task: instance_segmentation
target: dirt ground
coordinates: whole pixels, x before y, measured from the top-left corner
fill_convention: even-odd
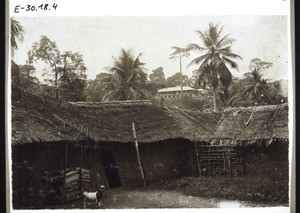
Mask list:
[[[266,205],[262,205],[237,201],[228,201],[213,199],[202,198],[193,196],[189,196],[175,191],[170,191],[154,189],[147,188],[131,189],[121,187],[109,190],[104,191],[102,206],[103,209],[119,209],[142,208],[215,208],[228,207],[232,208],[239,207],[257,207],[268,206]],[[83,201],[75,201],[60,205],[54,205],[46,207],[49,209],[83,209]],[[98,208],[92,201],[91,203],[87,203],[86,208],[89,209],[93,209]]]

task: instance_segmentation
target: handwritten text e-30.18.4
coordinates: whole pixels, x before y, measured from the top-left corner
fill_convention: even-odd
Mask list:
[[[31,5],[26,5],[26,7],[23,7],[20,5],[15,6],[14,12],[17,13],[18,13],[22,10],[29,11],[47,10],[51,10],[52,9],[56,10],[58,5],[54,3],[52,6],[49,6],[49,4],[40,4],[39,6]]]

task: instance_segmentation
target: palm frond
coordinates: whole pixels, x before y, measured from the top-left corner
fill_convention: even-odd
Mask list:
[[[222,86],[228,87],[232,81],[232,75],[228,68],[227,68],[225,64],[223,64],[219,67],[218,72],[219,75],[221,77],[219,78],[221,82],[224,85]]]
[[[231,46],[225,46],[227,47],[219,48],[218,48],[216,52],[218,52],[224,54],[229,52],[229,53],[233,52],[231,50]]]
[[[138,86],[134,86],[132,87],[131,87],[134,92],[132,93],[135,95],[135,99],[137,98],[141,99],[139,98],[144,99],[145,99],[146,95],[144,94],[143,89],[139,88],[136,87]],[[135,91],[138,95],[139,93],[139,97],[138,98],[135,94]]]
[[[219,48],[221,48],[225,46],[223,43],[224,42],[229,39],[227,38],[232,34],[228,34],[226,35],[216,43],[216,47]]]
[[[205,32],[201,32],[203,31],[196,30],[196,31],[199,35],[201,39],[205,46],[205,47],[209,48],[211,46],[213,42],[209,37],[209,35]]]
[[[221,41],[223,42],[219,44],[219,48],[228,47],[226,46],[231,46],[236,40],[232,38],[227,38],[223,41]]]
[[[173,46],[172,49],[175,49],[173,53],[171,53],[169,59],[172,59],[178,57],[187,57],[189,56],[189,52],[187,51],[190,51],[186,48],[182,48],[175,46]]]
[[[224,25],[222,27],[218,29],[217,38],[218,41],[223,31]]]
[[[111,99],[112,99],[112,97],[116,95],[119,91],[120,90],[115,89],[117,90],[113,90],[104,95],[101,101],[101,102],[105,102]]]
[[[172,54],[169,55],[176,55],[182,52],[183,50],[184,49],[176,46],[170,47],[175,50],[174,51]]]
[[[99,84],[100,88],[113,88],[114,86],[114,88],[118,87],[116,83],[117,82],[102,82]]]
[[[203,51],[208,49],[203,47],[202,47],[197,44],[193,43],[190,43],[186,48],[187,51],[198,51],[196,50]]]
[[[189,63],[187,67],[188,67],[193,64],[194,64],[198,65],[208,57],[211,56],[209,54],[205,54],[203,55],[198,57],[194,59]]]
[[[209,23],[209,26],[208,35],[212,42],[213,43],[215,44],[218,40],[220,33],[218,31],[218,24]]]
[[[210,72],[210,67],[209,69],[211,58],[209,57],[207,57],[201,64],[199,67],[199,71],[200,69],[203,73],[207,72]]]
[[[239,70],[238,67],[237,63],[225,57],[222,58],[225,63],[225,64],[229,64],[231,67],[232,68],[238,71]]]
[[[126,71],[121,68],[117,66],[112,66],[114,67],[109,67],[107,71],[117,74],[121,73],[125,73]]]
[[[225,57],[235,59],[239,59],[243,60],[242,57],[237,54],[229,52],[222,52],[222,53]]]
[[[10,33],[11,39],[11,45],[12,49],[18,49],[17,41],[18,39],[21,43],[22,42],[24,38],[24,29],[22,25],[16,20],[13,18],[9,19],[11,20],[11,35]]]

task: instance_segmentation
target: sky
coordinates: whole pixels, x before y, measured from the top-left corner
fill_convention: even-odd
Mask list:
[[[14,18],[24,27],[25,32],[23,42],[18,44],[19,48],[14,54],[13,59],[17,64],[26,64],[26,53],[31,47],[33,43],[39,41],[41,35],[46,35],[50,40],[55,41],[60,51],[69,51],[78,52],[83,55],[84,62],[87,68],[87,79],[95,79],[96,75],[104,71],[104,67],[112,66],[113,63],[112,56],[118,57],[122,48],[125,49],[132,49],[135,55],[142,53],[141,60],[145,65],[148,75],[153,70],[161,66],[164,68],[165,77],[171,76],[180,70],[179,65],[179,60],[173,60],[169,58],[172,51],[171,46],[185,47],[190,43],[195,43],[202,45],[201,40],[198,36],[195,30],[206,31],[210,22],[223,26],[223,36],[228,34],[236,40],[232,45],[232,51],[241,56],[244,60],[236,60],[239,67],[239,72],[231,69],[233,76],[240,77],[245,73],[249,71],[248,67],[251,60],[257,58],[268,62],[272,62],[273,66],[264,72],[264,78],[276,80],[283,79],[288,79],[288,55],[287,20],[287,16],[260,16],[256,15],[248,16],[223,16],[218,16],[106,16],[84,17],[18,17]],[[190,61],[201,53],[199,52],[194,52],[187,58],[182,59],[183,74],[187,75],[191,77],[192,73],[197,67],[193,66],[187,67]],[[39,63],[35,64],[37,77],[41,78],[43,70],[47,66]]]

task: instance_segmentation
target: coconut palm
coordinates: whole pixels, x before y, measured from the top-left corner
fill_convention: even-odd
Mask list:
[[[264,102],[269,100],[269,91],[268,87],[267,80],[266,80],[262,78],[262,74],[259,69],[255,69],[250,72],[244,74],[245,80],[245,85],[242,90],[242,94],[246,95],[246,98],[248,98],[254,103],[262,104]]]
[[[231,47],[232,43],[236,40],[230,38],[230,33],[222,37],[223,27],[219,28],[219,26],[211,23],[210,22],[208,31],[196,31],[202,41],[203,46],[194,43],[190,44],[186,47],[186,50],[191,51],[199,51],[204,53],[194,59],[190,62],[188,66],[194,65],[198,65],[197,75],[200,82],[203,82],[203,84],[208,84],[212,90],[213,94],[213,110],[216,111],[216,90],[220,82],[226,89],[230,84],[232,79],[232,75],[228,67],[238,70],[238,64],[232,59],[242,59],[240,56],[232,52]]]
[[[13,58],[14,52],[14,51],[18,49],[17,40],[22,42],[24,38],[23,33],[24,35],[24,30],[22,25],[17,21],[13,18],[10,19],[11,23],[11,40],[10,38],[11,44],[11,55]],[[12,59],[11,64],[11,69],[12,85],[16,86],[17,93],[20,94],[21,94],[20,85],[20,72],[19,67]]]
[[[268,84],[266,79],[263,79],[263,71],[273,66],[273,63],[269,62],[262,61],[258,58],[254,58],[250,62],[249,68],[250,72],[244,74],[245,85],[243,86],[242,93],[244,96],[245,94],[247,99],[248,98],[254,103],[262,104],[262,103],[266,102],[266,103],[270,102],[270,93]]]
[[[17,21],[13,18],[11,18],[11,46],[12,56],[14,52],[14,51],[18,49],[17,40],[21,41],[22,42],[24,38],[23,33],[24,35],[24,30],[22,25]]]
[[[181,99],[183,96],[183,82],[182,65],[182,58],[184,57],[188,57],[189,55],[189,53],[184,49],[186,48],[182,48],[174,46],[171,48],[175,50],[174,51],[170,56],[170,60],[171,59],[179,58],[180,72],[180,77],[181,85],[180,83],[181,89]]]
[[[111,75],[107,78],[102,80],[102,83],[101,83],[105,90],[109,90],[109,92],[104,96],[102,100],[103,102],[111,100],[124,100],[145,99],[147,95],[147,74],[143,71],[145,71],[144,64],[140,60],[141,53],[135,58],[131,50],[127,50],[121,49],[121,55],[117,58],[113,57],[113,67],[107,67],[106,69]]]

